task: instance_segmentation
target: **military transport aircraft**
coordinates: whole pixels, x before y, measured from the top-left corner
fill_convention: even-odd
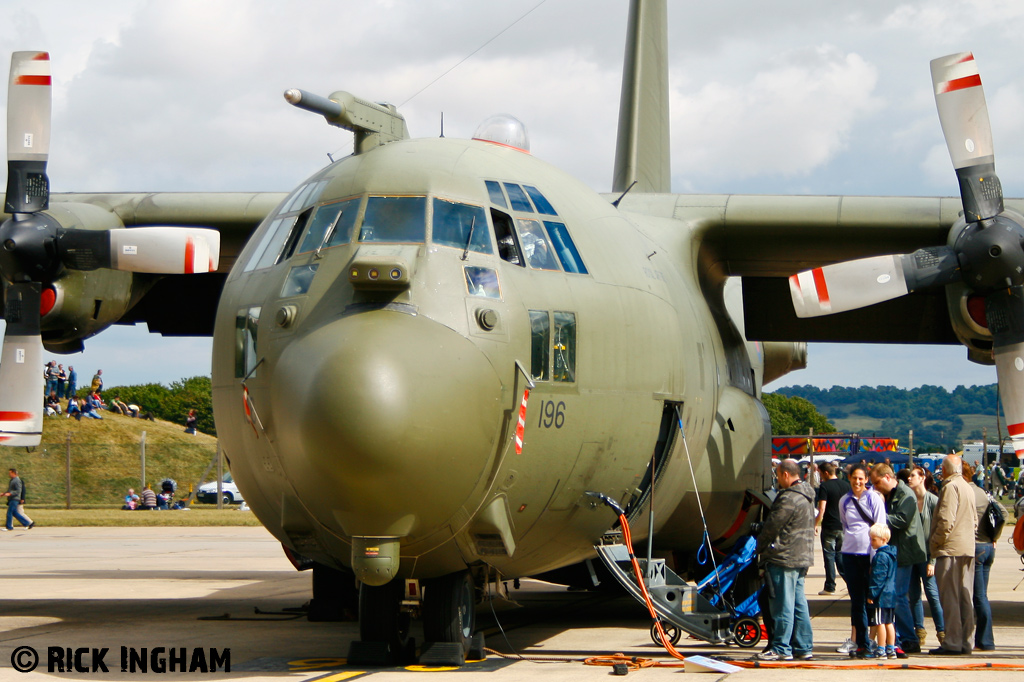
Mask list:
[[[471,139],[411,138],[400,111],[340,91],[325,97],[290,89],[285,99],[355,133],[355,149],[285,194],[48,194],[49,77],[47,53],[15,53],[10,84],[6,220],[0,230],[7,328],[0,365],[0,441],[8,445],[38,444],[41,425],[40,351],[72,352],[111,323],[144,321],[161,334],[213,334],[213,391],[218,432],[234,476],[254,512],[296,560],[314,563],[314,603],[341,599],[357,577],[362,639],[402,646],[410,605],[419,607],[428,641],[465,643],[473,629],[473,607],[483,584],[581,565],[615,520],[588,492],[604,493],[639,519],[653,509],[654,547],[687,573],[689,558],[702,546],[726,547],[750,526],[762,492],[771,486],[770,424],[759,398],[763,384],[805,364],[805,340],[966,344],[975,362],[996,363],[1009,421],[1021,424],[1021,232],[1020,201],[1004,201],[992,168],[992,147],[978,74],[967,54],[938,61],[933,68],[943,126],[965,198],[940,198],[675,195],[669,188],[667,10],[665,0],[633,0],[630,11],[612,194],[600,195],[532,155],[522,124],[507,115],[488,119]]]

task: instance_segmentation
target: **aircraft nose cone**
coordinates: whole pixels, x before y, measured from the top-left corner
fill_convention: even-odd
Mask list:
[[[299,498],[324,507],[312,511],[321,519],[333,518],[347,535],[390,536],[422,535],[446,524],[465,503],[489,467],[501,425],[501,382],[487,358],[467,338],[428,318],[390,311],[373,311],[350,316],[324,326],[291,343],[279,360],[273,380],[278,451]]]

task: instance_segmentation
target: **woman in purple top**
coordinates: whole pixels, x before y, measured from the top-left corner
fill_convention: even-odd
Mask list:
[[[843,496],[839,503],[843,532],[842,559],[851,607],[851,623],[855,632],[856,651],[850,653],[851,657],[861,657],[871,649],[868,645],[868,630],[867,591],[870,574],[871,547],[869,533],[869,528],[876,523],[885,524],[887,518],[883,496],[876,491],[867,489],[868,471],[865,465],[856,465],[848,476],[852,491]]]

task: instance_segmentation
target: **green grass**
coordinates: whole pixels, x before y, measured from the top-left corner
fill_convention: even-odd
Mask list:
[[[0,446],[0,468],[16,467],[26,484],[28,510],[44,507],[65,507],[68,499],[67,464],[69,446],[71,465],[70,488],[71,506],[121,506],[127,488],[141,489],[141,468],[140,445],[142,432],[146,431],[146,479],[156,490],[163,478],[172,478],[178,482],[177,498],[185,497],[215,456],[217,439],[206,434],[186,435],[182,426],[162,421],[150,422],[105,412],[103,420],[84,419],[80,422],[60,416],[44,418],[42,444],[32,449]]]
[[[227,508],[219,510],[212,506],[208,508],[198,505],[187,511],[174,510],[168,511],[125,511],[118,509],[37,509],[26,503],[26,514],[40,527],[130,526],[171,526],[176,527],[199,526],[257,526],[261,525],[251,511],[240,511],[236,508]],[[20,524],[15,523],[16,528],[20,528]]]

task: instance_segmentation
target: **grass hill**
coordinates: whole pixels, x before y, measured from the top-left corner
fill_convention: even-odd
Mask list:
[[[136,419],[105,412],[103,420],[83,419],[79,421],[61,416],[44,418],[42,443],[34,449],[0,446],[0,469],[16,468],[26,483],[26,505],[28,509],[65,506],[67,498],[67,453],[70,445],[72,507],[110,505],[119,507],[128,487],[141,490],[141,438],[145,430],[146,480],[157,491],[161,480],[172,477],[178,484],[178,498],[183,497],[198,480],[216,453],[217,438],[204,434],[186,435],[181,425],[168,422]]]

